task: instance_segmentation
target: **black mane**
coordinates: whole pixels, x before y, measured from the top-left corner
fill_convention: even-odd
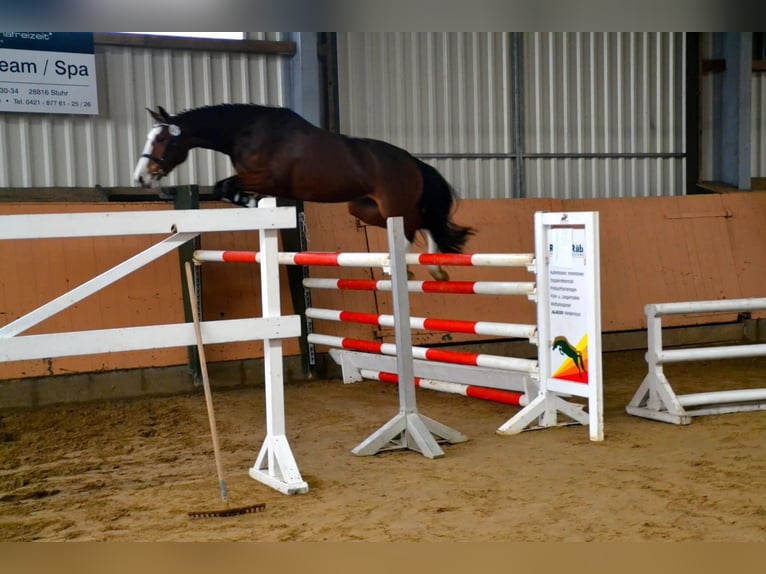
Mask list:
[[[275,106],[269,106],[254,104],[229,103],[210,105],[188,109],[178,113],[173,118],[180,126],[207,126],[211,121],[216,123],[223,122],[227,123],[232,122],[242,123],[266,114],[285,114],[294,115],[296,114],[287,108]]]
[[[191,137],[192,147],[201,147],[215,150],[230,155],[237,140],[244,133],[251,133],[255,124],[259,126],[256,132],[271,131],[283,133],[288,125],[295,129],[303,129],[310,124],[300,116],[288,108],[253,104],[229,103],[199,107],[185,110],[172,117],[172,122],[180,127],[182,131]]]

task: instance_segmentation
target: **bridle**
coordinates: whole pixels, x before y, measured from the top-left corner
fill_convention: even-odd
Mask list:
[[[142,154],[140,157],[148,159],[158,165],[162,171],[164,176],[166,173],[165,162],[164,158],[155,156],[150,154]]]
[[[169,147],[173,142],[175,137],[179,136],[181,133],[180,127],[175,124],[155,124],[155,127],[167,127],[171,138],[166,145],[163,152],[163,157],[158,157],[148,153],[143,153],[140,157],[148,159],[158,165],[162,171],[162,175],[167,174],[166,165],[166,161],[164,157]]]

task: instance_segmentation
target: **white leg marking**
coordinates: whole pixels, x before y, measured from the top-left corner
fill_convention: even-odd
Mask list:
[[[434,279],[442,281],[450,279],[448,275],[440,266],[434,266],[430,265],[428,268],[429,273]],[[422,230],[427,240],[427,253],[439,253],[438,247],[431,234],[428,230]]]

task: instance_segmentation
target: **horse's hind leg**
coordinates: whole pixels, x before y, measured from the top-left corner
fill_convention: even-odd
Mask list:
[[[414,273],[410,270],[409,266],[406,266],[406,268],[407,276],[408,280],[413,280],[415,277]],[[409,239],[407,239],[405,249],[405,253],[409,253],[413,242]]]
[[[449,281],[449,275],[441,266],[435,265],[429,265],[428,270],[433,278],[438,281]],[[427,253],[439,253],[438,247],[431,234],[428,230],[423,229],[422,231],[426,237],[427,243]]]
[[[387,227],[387,220],[382,214],[376,202],[371,198],[367,196],[350,201],[348,205],[348,210],[351,215],[370,225],[385,228]],[[405,229],[405,234],[407,242],[405,252],[409,252],[414,239],[414,233]],[[408,279],[413,279],[414,275],[408,267],[407,272]]]
[[[386,188],[382,196],[380,211],[383,214],[404,214],[404,219],[405,233],[410,243],[414,242],[415,236],[419,230],[424,234],[427,242],[427,253],[437,253],[441,252],[432,234],[426,229],[422,214],[416,201],[411,198],[417,198],[418,194],[414,190],[409,194],[403,196],[409,198],[410,202],[403,205],[394,203],[395,198],[401,199],[401,194],[396,196],[390,188]],[[435,265],[428,265],[427,268],[430,275],[437,281],[445,281],[449,280],[449,275],[441,266]]]
[[[382,214],[376,202],[371,197],[363,197],[351,201],[348,205],[348,209],[351,214],[366,223],[370,225],[386,228],[386,219]],[[413,226],[412,222],[405,217],[405,235],[408,243],[406,252],[408,253],[415,239],[415,235],[418,230],[417,226]],[[430,275],[437,281],[445,281],[449,280],[449,275],[441,266],[429,265],[427,267]],[[427,241],[427,253],[439,253],[440,251],[436,243],[430,233],[426,229],[421,229],[425,236]],[[408,268],[407,273],[409,279],[413,279],[415,274]]]

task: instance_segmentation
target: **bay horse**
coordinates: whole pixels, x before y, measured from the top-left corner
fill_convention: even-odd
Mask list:
[[[229,156],[237,174],[214,184],[214,197],[245,207],[255,207],[260,196],[282,197],[294,200],[326,203],[347,202],[349,213],[367,224],[385,228],[387,218],[402,216],[406,238],[411,246],[419,230],[425,235],[429,252],[460,253],[474,229],[456,224],[451,218],[457,197],[454,189],[435,168],[416,158],[403,149],[380,140],[350,137],[318,128],[290,109],[252,104],[223,104],[195,108],[172,116],[159,105],[157,111],[146,108],[156,123],[149,131],[144,149],[136,166],[134,176],[137,183],[144,187],[158,187],[160,179],[186,160],[189,150],[196,148],[212,149]],[[447,272],[437,267],[429,267],[430,274],[437,280],[448,280]]]

